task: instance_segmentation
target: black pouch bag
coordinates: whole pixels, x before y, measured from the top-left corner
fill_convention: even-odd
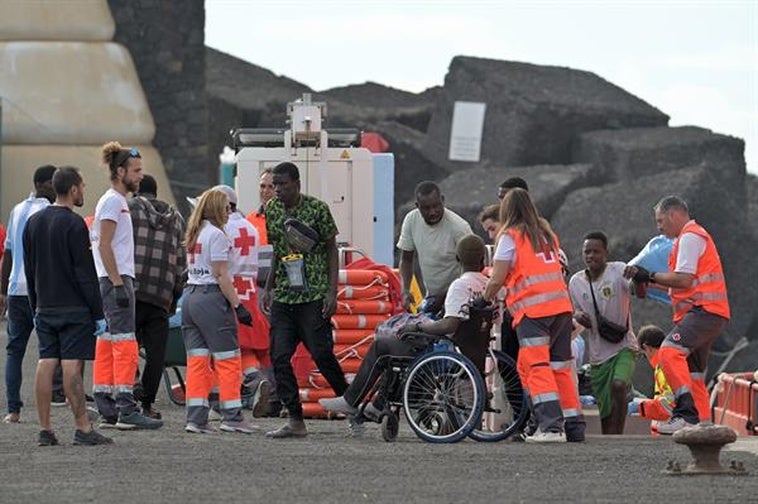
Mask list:
[[[628,326],[623,326],[610,321],[600,314],[592,286],[592,283],[589,271],[586,271],[587,278],[590,285],[590,290],[593,302],[594,309],[600,337],[611,343],[620,343],[625,338],[628,331]]]

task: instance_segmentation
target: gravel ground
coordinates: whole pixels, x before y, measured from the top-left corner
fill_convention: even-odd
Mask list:
[[[102,502],[112,498],[117,502],[195,502],[224,499],[258,502],[502,502],[750,502],[758,495],[758,439],[742,439],[722,457],[722,462],[741,461],[749,472],[747,476],[669,476],[661,473],[670,459],[685,464],[691,459],[686,450],[667,439],[644,436],[589,437],[585,444],[536,446],[509,442],[487,444],[468,441],[453,445],[431,445],[418,440],[404,423],[396,443],[383,442],[378,426],[369,425],[363,439],[346,438],[346,421],[308,421],[310,436],[297,440],[270,440],[259,434],[188,435],[183,432],[183,409],[171,404],[162,389],[156,406],[163,412],[166,425],[160,431],[130,432],[103,431],[114,438],[115,445],[100,447],[72,446],[73,424],[68,408],[53,408],[54,422],[62,446],[41,448],[36,446],[37,427],[32,392],[36,347],[33,335],[25,365],[23,424],[0,425],[0,501],[45,503]],[[263,419],[257,423],[264,431],[279,426],[281,419]],[[5,353],[0,358],[4,369]],[[4,322],[0,334],[5,335]]]

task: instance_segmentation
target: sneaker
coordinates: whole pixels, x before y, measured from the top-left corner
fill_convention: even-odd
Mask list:
[[[66,406],[67,402],[66,403],[66,398],[64,393],[60,391],[54,391],[52,395],[51,406],[56,407],[61,407]]]
[[[219,411],[216,410],[211,408],[209,411],[208,416],[208,421],[211,422],[217,422],[222,420],[222,417]]]
[[[271,390],[271,383],[265,379],[261,379],[255,390],[252,403],[252,414],[254,418],[259,418],[267,416],[268,412],[270,394]]]
[[[143,406],[142,411],[142,415],[149,418],[154,419],[161,420],[162,418],[160,411],[150,406]]]
[[[348,419],[348,425],[346,435],[346,437],[355,438],[361,438],[364,436],[366,429],[365,423],[358,421],[356,421],[356,417],[350,416]]]
[[[88,402],[95,402],[94,397],[88,394],[85,394],[85,401]]]
[[[18,423],[21,421],[20,416],[20,412],[10,412],[4,417],[3,422],[4,423],[9,424]]]
[[[279,439],[286,438],[301,438],[307,436],[307,430],[303,420],[293,420],[276,430],[267,432],[265,436],[269,438]]]
[[[566,443],[566,438],[565,433],[561,432],[544,432],[538,429],[534,434],[525,438],[525,443]]]
[[[198,434],[215,434],[219,432],[216,429],[207,423],[205,424],[197,424],[192,422],[188,422],[185,427],[185,431],[189,433]]]
[[[374,422],[380,422],[383,414],[383,412],[376,407],[371,401],[364,407],[363,412],[363,416],[367,419]]]
[[[226,432],[236,432],[246,434],[251,434],[259,430],[258,428],[246,420],[242,419],[240,420],[224,420],[220,423],[219,430]]]
[[[114,417],[107,416],[109,417],[102,417],[98,426],[99,429],[115,429],[118,422],[118,416],[112,416]]]
[[[336,413],[342,413],[348,415],[356,415],[359,410],[355,407],[348,404],[344,397],[340,396],[341,397],[319,399],[319,404],[328,411]]]
[[[41,430],[40,429],[38,437],[38,446],[54,446],[59,444],[58,440],[53,431]]]
[[[114,444],[112,439],[101,434],[94,429],[86,433],[78,429],[75,431],[73,443],[75,445],[81,445],[92,446],[97,445]]]
[[[272,418],[281,418],[282,411],[285,411],[281,402],[277,400],[270,401],[268,405],[268,410],[267,417]]]
[[[143,429],[150,430],[157,429],[163,426],[162,420],[158,420],[146,417],[137,411],[126,414],[120,414],[115,428],[122,430],[132,430]]]
[[[674,417],[667,422],[659,424],[658,429],[659,434],[664,435],[671,435],[680,430],[686,427],[691,427],[696,425],[686,421],[680,417]]]

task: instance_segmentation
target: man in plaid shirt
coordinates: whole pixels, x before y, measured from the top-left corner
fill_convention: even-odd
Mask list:
[[[153,406],[164,367],[166,343],[169,331],[168,317],[176,311],[177,301],[181,295],[185,279],[186,253],[183,246],[185,223],[179,212],[169,204],[157,199],[157,185],[155,179],[149,175],[144,175],[137,193],[129,203],[133,225],[135,252],[136,335],[139,343],[145,350],[146,362],[141,379],[142,394],[134,393],[142,403],[143,415],[153,418],[161,418],[160,414]]]

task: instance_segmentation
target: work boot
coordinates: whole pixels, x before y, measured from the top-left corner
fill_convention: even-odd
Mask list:
[[[291,419],[288,423],[278,429],[266,433],[266,437],[278,439],[285,438],[301,438],[307,436],[307,430],[304,421],[301,419]]]
[[[101,434],[94,429],[86,433],[78,429],[75,431],[73,443],[75,445],[84,445],[89,446],[109,444],[113,444],[113,440]]]

